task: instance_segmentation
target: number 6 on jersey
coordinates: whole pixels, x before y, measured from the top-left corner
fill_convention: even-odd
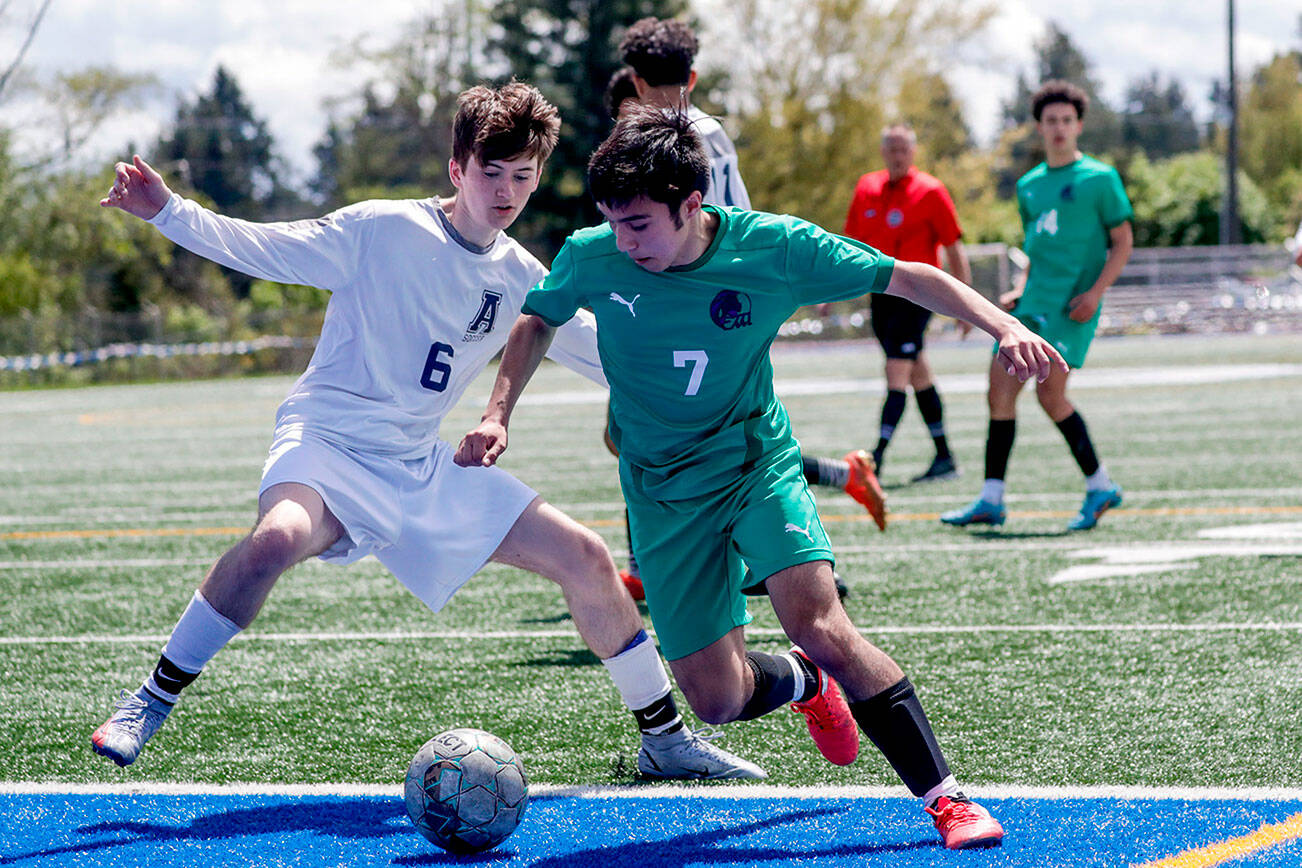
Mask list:
[[[688,384],[684,393],[685,396],[693,396],[698,393],[708,361],[708,354],[702,350],[679,350],[673,352],[673,363],[675,368],[683,368],[691,362],[692,366]]]

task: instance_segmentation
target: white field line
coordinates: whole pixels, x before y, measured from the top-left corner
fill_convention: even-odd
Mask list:
[[[0,561],[0,571],[10,571],[31,569],[69,571],[120,568],[194,567],[211,565],[213,558],[185,558],[167,559],[122,559],[31,561]]]
[[[1216,623],[1055,624],[905,625],[860,626],[860,632],[869,635],[965,635],[1011,633],[1054,633],[1077,634],[1110,633],[1302,632],[1302,622],[1220,622]],[[232,641],[280,643],[458,641],[504,641],[578,637],[577,630],[475,631],[458,630],[438,631],[271,633],[241,633]],[[110,645],[159,643],[169,639],[165,634],[101,634],[74,636],[0,636],[0,646],[82,645]],[[785,635],[781,628],[747,628],[750,637],[781,637]]]
[[[156,783],[92,784],[49,782],[0,781],[0,794],[105,795],[280,796],[295,797],[402,798],[402,787],[398,784],[228,784]],[[665,783],[621,786],[532,784],[529,791],[532,797],[555,797],[632,799],[687,798],[710,799],[769,798],[912,799],[904,787],[864,786],[782,786],[762,784],[730,784],[726,786],[705,786],[689,783]],[[1054,800],[1074,799],[1145,800],[1226,800],[1253,801],[1302,799],[1302,788],[1264,787],[1226,788],[1216,787],[1074,786],[1060,785],[1048,786],[995,784],[963,786],[967,794],[990,799],[1031,799]]]

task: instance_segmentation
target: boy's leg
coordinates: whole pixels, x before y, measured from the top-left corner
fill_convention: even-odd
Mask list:
[[[492,557],[494,561],[533,571],[559,584],[580,635],[605,666],[626,705],[635,716],[643,736],[638,768],[653,777],[764,778],[763,769],[712,745],[686,729],[676,706],[663,662],[644,630],[638,610],[618,577],[611,555],[600,537],[539,498],[526,507]]]
[[[121,692],[114,715],[92,734],[92,749],[122,766],[132,763],[150,737],[158,730],[183,690],[230,640],[253,621],[278,577],[292,565],[329,548],[342,535],[342,528],[314,489],[294,482],[270,486],[259,498],[259,519],[250,534],[221,556],[207,574],[173,630],[154,669],[135,693]]]
[[[935,386],[927,357],[924,351],[919,353],[910,373],[910,385],[914,391],[915,400],[935,446],[936,454],[928,469],[911,481],[916,482],[928,482],[956,478],[960,473],[949,449],[945,427],[943,403]]]
[[[974,524],[1002,525],[1006,515],[1003,503],[1006,471],[1014,440],[1016,425],[1016,401],[1023,384],[1004,370],[997,359],[993,359],[989,368],[988,402],[990,415],[985,458],[985,480],[980,494],[974,502],[965,507],[942,514],[940,521],[949,525],[963,526]]]
[[[823,561],[794,566],[769,578],[774,608],[785,631],[820,669],[824,669],[842,685],[854,720],[890,763],[913,794],[922,799],[924,807],[933,816],[948,848],[986,846],[1000,842],[1004,830],[987,812],[964,797],[950,771],[914,688],[895,661],[861,635],[837,601],[830,581],[831,565]]]
[[[1068,523],[1068,530],[1087,530],[1093,528],[1103,512],[1122,503],[1122,491],[1099,461],[1085,422],[1066,396],[1068,373],[1055,369],[1049,378],[1037,385],[1037,396],[1043,409],[1060,430],[1086,480],[1086,494],[1078,515]]]

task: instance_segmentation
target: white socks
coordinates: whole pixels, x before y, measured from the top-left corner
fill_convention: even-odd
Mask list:
[[[216,611],[200,593],[196,590],[189,604],[178,621],[162,651],[162,655],[186,673],[198,673],[236,635],[241,631],[240,627]],[[152,673],[143,684],[146,689],[168,702],[175,703],[178,694],[159,685]]]
[[[922,798],[924,805],[930,806],[939,798],[943,796],[952,798],[959,794],[960,790],[955,777],[951,774],[925,793]]]
[[[1097,491],[1109,489],[1114,485],[1113,481],[1104,466],[1100,465],[1097,471],[1086,479],[1086,491]]]
[[[671,688],[667,673],[655,644],[644,631],[640,631],[628,647],[615,656],[602,660],[624,703],[632,711],[645,708],[668,693]]]
[[[985,479],[981,490],[980,499],[993,504],[1000,504],[1003,502],[1005,489],[1005,481],[1001,479]]]

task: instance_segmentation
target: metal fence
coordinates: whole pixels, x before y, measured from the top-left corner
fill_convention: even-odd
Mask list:
[[[1117,284],[1107,293],[1099,327],[1102,334],[1302,331],[1302,270],[1293,264],[1290,250],[1278,245],[1231,246],[1136,249]],[[165,358],[178,355],[245,354],[267,348],[266,338],[274,338],[297,351],[283,356],[289,365],[302,366],[320,328],[319,314],[284,316],[273,313],[245,319],[208,319],[201,334],[180,325],[170,325],[159,312],[116,314],[88,310],[80,314],[51,317],[25,316],[0,320],[0,370],[15,371],[90,364],[131,357]],[[869,329],[867,303],[860,299],[835,305],[827,317],[807,310],[780,330],[783,339],[817,339],[867,336]],[[992,300],[1012,288],[1027,260],[1019,249],[1001,244],[969,245],[974,285]],[[951,321],[936,319],[934,329],[953,328]]]

